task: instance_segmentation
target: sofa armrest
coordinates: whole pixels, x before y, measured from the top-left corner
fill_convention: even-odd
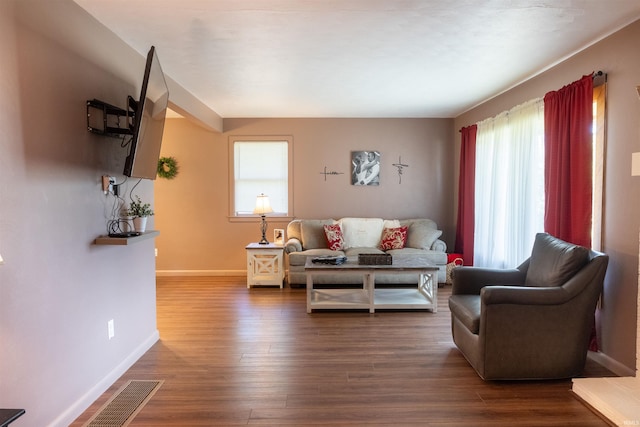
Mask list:
[[[447,247],[446,243],[442,240],[438,239],[437,238],[431,246],[431,250],[439,252],[446,252],[447,248]]]
[[[459,294],[470,294],[479,295],[483,287],[490,285],[513,285],[524,284],[525,278],[525,273],[517,269],[496,269],[479,267],[461,266],[452,270],[452,295]]]
[[[482,303],[486,305],[497,304],[534,305],[558,305],[567,301],[570,297],[569,293],[562,287],[536,287],[514,286],[494,286],[490,285],[483,288],[481,292],[481,297]]]
[[[284,251],[288,254],[294,252],[298,252],[302,251],[302,244],[300,240],[296,238],[291,238],[286,241],[284,248]]]

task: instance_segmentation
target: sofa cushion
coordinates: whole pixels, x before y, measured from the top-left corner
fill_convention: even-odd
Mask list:
[[[375,247],[353,247],[345,250],[344,252],[346,256],[352,258],[356,258],[360,254],[384,254],[385,252]]]
[[[344,246],[344,239],[340,224],[336,223],[337,224],[325,224],[324,227],[325,234],[328,248],[332,250],[342,250]]]
[[[446,265],[447,261],[447,255],[446,253],[429,250],[406,247],[402,249],[393,249],[384,252],[391,255],[395,259],[401,259],[406,258],[411,259],[419,256],[422,258],[435,265]]]
[[[307,249],[328,248],[324,229],[324,225],[328,225],[336,223],[332,218],[327,220],[303,220],[301,224],[301,233],[303,248]]]
[[[480,295],[459,294],[461,295],[451,295],[449,298],[449,307],[452,314],[461,321],[461,322],[471,333],[475,334],[479,333],[481,303]]]
[[[435,228],[432,221],[428,220],[413,220],[409,224],[406,246],[421,249],[430,249],[434,242],[442,235],[442,231]]]
[[[542,287],[548,287],[561,286],[585,266],[589,259],[589,250],[584,247],[569,243],[545,233],[538,233],[535,239],[525,282],[525,286]]]
[[[301,243],[302,241],[301,230],[301,225],[303,221],[303,220],[298,219],[296,220],[292,220],[287,226],[286,231],[286,235],[287,239],[291,239],[293,238],[298,239]]]
[[[407,238],[407,234],[408,226],[401,226],[403,227],[391,228],[384,228],[382,234],[379,248],[384,251],[394,249],[401,249],[405,246]]]
[[[383,228],[384,221],[380,218],[342,218],[340,221],[345,241],[345,248],[356,247],[378,247]]]

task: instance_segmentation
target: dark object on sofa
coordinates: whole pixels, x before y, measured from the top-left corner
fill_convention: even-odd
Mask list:
[[[315,263],[327,264],[334,265],[340,265],[347,261],[347,257],[343,256],[318,256],[320,257],[316,257],[312,258],[312,262]]]
[[[452,332],[454,342],[479,375],[486,380],[521,379],[557,379],[578,376],[583,372],[594,321],[596,304],[601,293],[608,262],[608,255],[568,243],[544,233],[536,235],[531,257],[515,269],[500,270],[476,267],[459,267],[452,271],[452,294],[449,300],[452,320]]]

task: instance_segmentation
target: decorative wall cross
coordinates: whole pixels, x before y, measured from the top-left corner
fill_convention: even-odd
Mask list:
[[[398,163],[394,163],[393,166],[397,168],[397,170],[399,178],[399,184],[401,184],[401,181],[403,172],[403,168],[408,167],[410,166],[407,164],[403,164],[401,161],[401,157],[399,157],[399,159]]]
[[[334,171],[327,171],[327,167],[325,165],[323,173],[321,172],[319,173],[324,175],[324,179],[326,182],[328,174],[329,175],[340,175],[345,173]]]

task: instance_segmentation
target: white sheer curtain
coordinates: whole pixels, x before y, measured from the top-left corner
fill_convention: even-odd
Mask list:
[[[529,101],[497,116],[478,123],[476,146],[475,233],[474,266],[498,268],[513,268],[529,257],[536,232],[544,231],[544,104],[542,98]]]

